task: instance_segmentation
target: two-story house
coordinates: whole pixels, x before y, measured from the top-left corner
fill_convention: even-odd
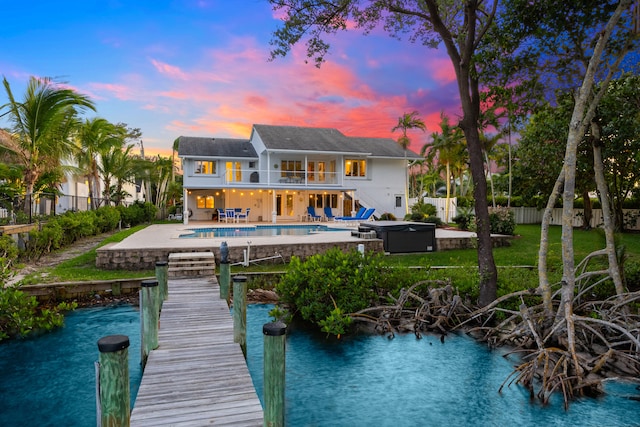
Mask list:
[[[255,124],[249,139],[210,138],[180,136],[178,154],[182,161],[184,194],[184,221],[214,219],[218,208],[250,208],[249,221],[275,222],[281,220],[305,220],[308,206],[313,206],[318,215],[323,215],[326,206],[334,216],[348,216],[360,206],[376,209],[375,217],[389,212],[402,219],[406,212],[406,186],[409,161],[421,158],[416,153],[403,149],[395,140],[387,138],[349,137],[332,128],[260,125]]]

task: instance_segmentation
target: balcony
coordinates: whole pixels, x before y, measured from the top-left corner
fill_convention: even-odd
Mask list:
[[[277,170],[265,171],[261,171],[254,169],[245,169],[241,170],[229,171],[222,177],[221,186],[245,186],[250,187],[263,186],[289,188],[304,188],[333,187],[340,188],[343,184],[343,179],[340,173],[332,172],[281,171]]]

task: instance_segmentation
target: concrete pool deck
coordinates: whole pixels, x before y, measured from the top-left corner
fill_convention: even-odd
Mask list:
[[[357,248],[359,244],[364,244],[367,251],[383,252],[383,240],[375,238],[364,239],[350,235],[352,230],[357,230],[357,225],[347,226],[341,223],[325,222],[319,224],[334,228],[344,228],[346,231],[335,231],[319,232],[307,235],[195,238],[180,238],[179,236],[195,228],[220,227],[241,227],[249,225],[273,225],[269,223],[228,224],[211,221],[193,221],[186,225],[181,223],[171,224],[154,224],[139,231],[120,242],[106,245],[98,249],[96,263],[98,267],[108,269],[123,269],[130,270],[153,269],[157,261],[167,261],[169,253],[182,252],[195,252],[212,251],[218,261],[221,242],[226,241],[229,248],[230,263],[243,261],[243,253],[250,244],[250,260],[277,256],[287,261],[294,255],[303,258],[316,253],[323,252],[332,247],[339,247],[346,250]],[[436,228],[437,250],[441,250],[471,247],[476,233],[454,230]],[[309,223],[279,223],[276,225],[309,225]]]

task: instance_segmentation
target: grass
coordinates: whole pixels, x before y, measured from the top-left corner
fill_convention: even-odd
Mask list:
[[[120,270],[107,270],[96,268],[96,248],[95,248],[79,256],[62,262],[55,266],[46,268],[35,273],[29,274],[23,279],[22,283],[27,284],[75,281],[107,280],[118,279],[152,277],[155,275],[155,270],[149,270],[132,271]],[[129,236],[146,227],[148,225],[140,225],[129,229],[123,230],[108,237],[100,243],[97,247],[103,246],[109,243],[117,243]]]
[[[509,247],[495,248],[494,253],[495,262],[499,269],[499,282],[500,294],[512,290],[537,286],[537,273],[540,225],[519,225],[516,229],[516,236]],[[468,267],[442,270],[431,270],[429,274],[431,278],[450,278],[457,287],[472,288],[477,285],[477,251],[473,249],[414,254],[394,254],[384,257],[387,265],[398,267],[414,267],[445,266]],[[95,267],[96,251],[94,249],[78,257],[65,261],[54,267],[46,269],[44,277],[41,272],[27,276],[26,282],[33,283],[98,280],[149,277],[156,273],[152,270],[137,271],[111,270],[103,270]],[[601,229],[588,231],[574,230],[574,242],[575,257],[578,262],[589,253],[604,246],[604,235]],[[550,229],[548,262],[551,281],[559,281],[562,269],[561,226],[552,226]],[[628,258],[640,262],[640,234],[628,233],[617,236],[626,248]],[[248,267],[236,266],[232,267],[232,274],[240,272],[278,272],[287,270],[285,264],[253,264]],[[146,226],[143,225],[116,233],[103,241],[100,246],[114,242],[118,242]],[[531,266],[533,269],[511,268],[514,266]]]

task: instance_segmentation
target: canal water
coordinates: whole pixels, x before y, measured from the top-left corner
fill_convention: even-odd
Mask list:
[[[511,371],[513,363],[503,357],[503,351],[490,351],[465,336],[449,336],[442,344],[438,337],[426,336],[419,341],[412,335],[402,335],[390,340],[383,336],[360,336],[337,340],[294,328],[288,331],[286,359],[286,424],[291,427],[340,426],[394,427],[415,426],[564,426],[622,427],[640,426],[640,402],[628,398],[640,394],[634,384],[608,384],[606,396],[598,399],[586,399],[574,402],[566,412],[559,398],[546,407],[530,403],[526,392],[515,385],[498,394],[498,388]],[[131,342],[129,353],[132,399],[136,394],[140,379],[139,311],[127,305],[114,308],[80,309],[68,315],[64,329],[37,338],[0,344],[0,427],[53,426],[96,426],[94,362],[98,359],[97,340],[106,335],[119,334],[128,335]],[[268,312],[273,306],[251,305],[248,310],[247,351],[249,370],[262,400],[263,324],[269,321]]]
[[[140,333],[139,310],[131,305],[121,305],[113,307],[87,308],[74,310],[65,317],[65,327],[35,338],[0,343],[0,427],[29,427],[96,426],[95,370],[94,364],[99,358],[97,340],[108,335],[128,335],[130,342],[129,353],[130,383],[132,402],[137,392],[141,379],[140,356]]]
[[[399,335],[390,340],[383,336],[361,336],[338,340],[327,340],[324,334],[313,334],[295,329],[288,332],[286,346],[286,422],[288,426],[366,426],[370,427],[441,426],[591,426],[595,427],[640,426],[640,402],[628,399],[630,395],[639,396],[640,392],[634,384],[608,384],[607,396],[597,399],[585,399],[574,402],[566,412],[559,397],[546,407],[529,402],[528,394],[521,387],[513,386],[498,394],[499,387],[512,370],[513,363],[503,357],[504,351],[491,351],[464,335],[451,335],[442,344],[438,336],[427,336],[419,340],[413,335]],[[247,337],[248,364],[255,385],[262,400],[263,324],[270,321],[268,313],[272,306],[253,305],[249,311]]]

